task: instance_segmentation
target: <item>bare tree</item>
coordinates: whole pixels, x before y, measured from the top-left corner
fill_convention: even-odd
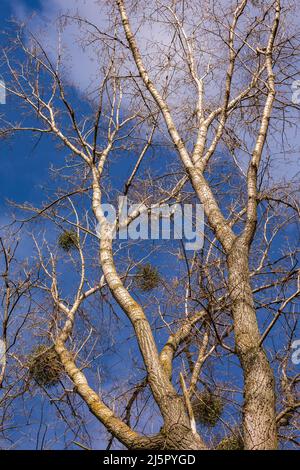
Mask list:
[[[63,51],[60,44],[55,58],[36,36],[27,41],[22,30],[4,53],[7,93],[25,110],[20,123],[3,121],[2,135],[27,132],[56,138],[66,165],[55,173],[58,182],[55,197],[40,207],[18,206],[33,213],[22,223],[44,219],[45,235],[32,235],[43,275],[34,287],[53,303],[53,312],[48,313],[47,333],[62,366],[69,394],[77,394],[111,435],[109,446],[116,440],[130,449],[205,449],[212,448],[275,449],[280,446],[297,445],[298,376],[290,360],[291,346],[297,332],[296,302],[300,292],[297,241],[291,238],[299,217],[296,182],[278,183],[271,173],[272,154],[283,155],[286,149],[285,125],[296,125],[294,113],[299,110],[287,94],[298,61],[299,37],[292,24],[293,5],[288,2],[214,1],[127,2],[116,0],[113,6],[109,5],[109,22],[102,28],[82,17],[64,16],[59,24],[75,22],[84,34],[85,46],[95,48],[99,62],[99,75],[95,89],[86,99],[84,112],[71,96],[71,89],[63,65]],[[148,244],[144,254],[142,242],[115,240],[115,234],[135,223],[151,207],[198,202],[203,205],[206,225],[203,250],[190,254],[181,243],[171,243],[169,249],[162,243]],[[129,331],[125,348],[127,379],[115,377],[110,392],[103,383],[97,358],[113,353],[117,358],[124,349],[124,331]],[[115,203],[121,194],[137,205],[125,220],[108,221],[103,202]],[[107,349],[98,319],[106,320],[110,319]],[[51,235],[50,223],[60,234],[58,240]],[[65,272],[68,268],[72,281],[68,286]],[[157,256],[155,269],[147,263]]]

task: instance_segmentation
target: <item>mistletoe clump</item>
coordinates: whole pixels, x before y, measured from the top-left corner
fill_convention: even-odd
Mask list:
[[[244,444],[242,436],[240,430],[235,431],[237,432],[231,434],[227,436],[221,441],[217,447],[217,450],[244,450]]]
[[[150,291],[158,287],[161,281],[161,278],[157,268],[154,267],[149,263],[146,264],[138,267],[138,270],[136,278],[138,288],[144,292]]]
[[[198,424],[202,424],[210,427],[214,427],[217,423],[220,418],[223,411],[224,406],[222,398],[208,391],[204,391],[199,393],[198,393],[192,401],[192,406],[195,419]]]
[[[64,251],[68,252],[72,249],[74,249],[78,247],[78,237],[77,233],[73,230],[66,230],[59,236],[58,240],[58,244]]]

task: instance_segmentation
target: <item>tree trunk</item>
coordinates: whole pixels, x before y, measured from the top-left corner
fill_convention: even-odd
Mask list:
[[[172,427],[168,428],[164,427],[158,435],[150,438],[144,442],[139,442],[137,446],[132,447],[132,450],[202,450],[208,450],[203,446],[203,442],[198,435],[193,433],[191,429],[179,423],[175,423]]]
[[[171,450],[207,450],[203,446],[203,442],[198,435],[193,433],[190,428],[179,424],[175,424],[172,428],[167,431],[165,439],[160,449]]]
[[[257,321],[249,275],[248,260],[248,249],[239,238],[228,255],[229,286],[234,324],[236,350],[243,369],[244,382],[243,426],[245,450],[266,450],[277,449],[277,434],[275,406],[274,376],[267,357],[260,343],[260,334]]]
[[[178,396],[175,398],[171,399],[168,408],[168,412],[164,417],[164,425],[161,431],[161,434],[163,438],[162,447],[163,449],[186,450],[206,450],[207,448],[201,437],[197,434],[196,430],[193,431],[188,413],[182,396]]]

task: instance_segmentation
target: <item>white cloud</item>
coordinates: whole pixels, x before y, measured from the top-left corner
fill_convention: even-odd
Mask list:
[[[99,2],[92,0],[53,0],[51,1],[41,0],[41,11],[33,12],[22,3],[18,3],[15,7],[16,15],[21,19],[26,22],[29,30],[36,36],[50,56],[55,60],[57,56],[59,42],[61,42],[63,61],[69,81],[83,91],[87,90],[93,81],[97,76],[99,69],[99,62],[97,56],[95,47],[84,48],[84,42],[86,38],[86,28],[80,28],[78,24],[73,21],[68,21],[61,29],[59,18],[63,15],[76,16],[81,17],[96,24],[99,28],[105,26],[107,16],[104,13],[104,6],[99,7]],[[61,31],[61,38],[58,32]]]
[[[24,2],[17,3],[15,7],[16,14],[21,18],[28,19],[29,27],[40,40],[53,59],[57,56],[59,23],[57,19],[62,14],[81,17],[93,23],[103,31],[112,33],[112,17],[110,13],[113,4],[102,0],[51,0],[41,0],[41,10],[31,18],[32,12],[25,6]],[[73,21],[64,26],[61,40],[63,48],[63,53],[66,77],[79,91],[84,92],[90,91],[100,76],[100,67],[103,62],[103,56],[99,55],[100,42],[87,46],[88,33],[94,30],[90,27],[80,27],[78,23]],[[139,43],[146,61],[151,69],[151,76],[155,76],[162,86],[165,79],[165,72],[159,73],[159,66],[165,58],[164,54],[172,40],[172,36],[167,27],[149,19],[153,13],[153,2],[142,2],[141,4],[146,21],[137,32]],[[271,159],[271,172],[275,179],[292,179],[299,170],[296,152],[290,152],[288,158],[278,154]],[[188,86],[186,82],[180,81],[180,72],[176,72],[177,76],[173,77],[173,84],[169,101],[174,108],[180,108],[180,115],[185,107],[189,108],[189,101],[193,99],[194,93],[193,85]],[[214,78],[209,81],[206,91],[217,99],[216,92],[220,87],[220,77],[216,74]],[[289,145],[293,148],[297,147],[298,136],[291,131],[288,132]],[[199,66],[205,69],[208,56],[198,58]],[[135,71],[131,61],[124,61],[124,67]],[[137,22],[133,15],[132,20],[133,30],[136,30]],[[179,57],[177,71],[181,68],[183,63]],[[274,154],[279,146],[274,143]],[[205,12],[201,10],[198,14],[205,16]],[[126,53],[125,49],[121,49],[120,53]],[[226,5],[227,0],[220,0]],[[193,7],[189,6],[193,14]]]
[[[34,13],[21,2],[16,4],[15,9],[16,15],[27,23],[28,29],[36,35],[53,59],[57,56],[60,23],[58,19],[64,15],[81,18],[90,22],[105,33],[114,34],[114,16],[112,12],[113,4],[102,0],[54,0],[50,2],[46,0],[41,0],[41,9]],[[97,33],[93,27],[69,19],[62,29],[61,40],[64,63],[69,81],[82,91],[86,91],[99,75],[99,68],[104,59],[99,41],[88,45],[92,33]],[[172,42],[174,31],[152,18],[153,12],[153,3],[145,3],[136,16],[132,15],[131,19],[132,29],[137,32],[138,42],[146,63],[150,68],[157,81],[164,85],[167,72],[162,70],[161,66],[166,59],[167,53]],[[181,77],[184,62],[178,53],[176,59],[177,64],[172,94],[179,100],[182,83],[177,80]],[[126,61],[124,57],[127,53],[126,49],[121,47],[118,52],[123,60],[123,69],[129,69],[136,73],[132,60]],[[185,101],[188,94],[188,87],[184,83]],[[144,15],[142,26],[140,28],[140,21]],[[194,90],[193,84],[190,89]],[[205,62],[204,71],[207,64]]]

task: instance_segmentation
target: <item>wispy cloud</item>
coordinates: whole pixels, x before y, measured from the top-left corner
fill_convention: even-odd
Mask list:
[[[68,76],[69,81],[82,91],[86,91],[97,77],[99,69],[99,63],[95,47],[85,47],[84,42],[86,38],[86,29],[80,27],[78,22],[72,21],[65,22],[63,28],[61,27],[63,15],[80,17],[94,23],[99,27],[103,27],[108,15],[103,14],[104,6],[99,7],[99,2],[91,0],[80,0],[76,1],[72,0],[53,0],[50,2],[42,0],[40,11],[34,11],[29,8],[22,2],[18,2],[14,7],[16,16],[27,24],[30,31],[36,36],[52,59],[56,60],[59,47],[62,54],[65,70]]]

